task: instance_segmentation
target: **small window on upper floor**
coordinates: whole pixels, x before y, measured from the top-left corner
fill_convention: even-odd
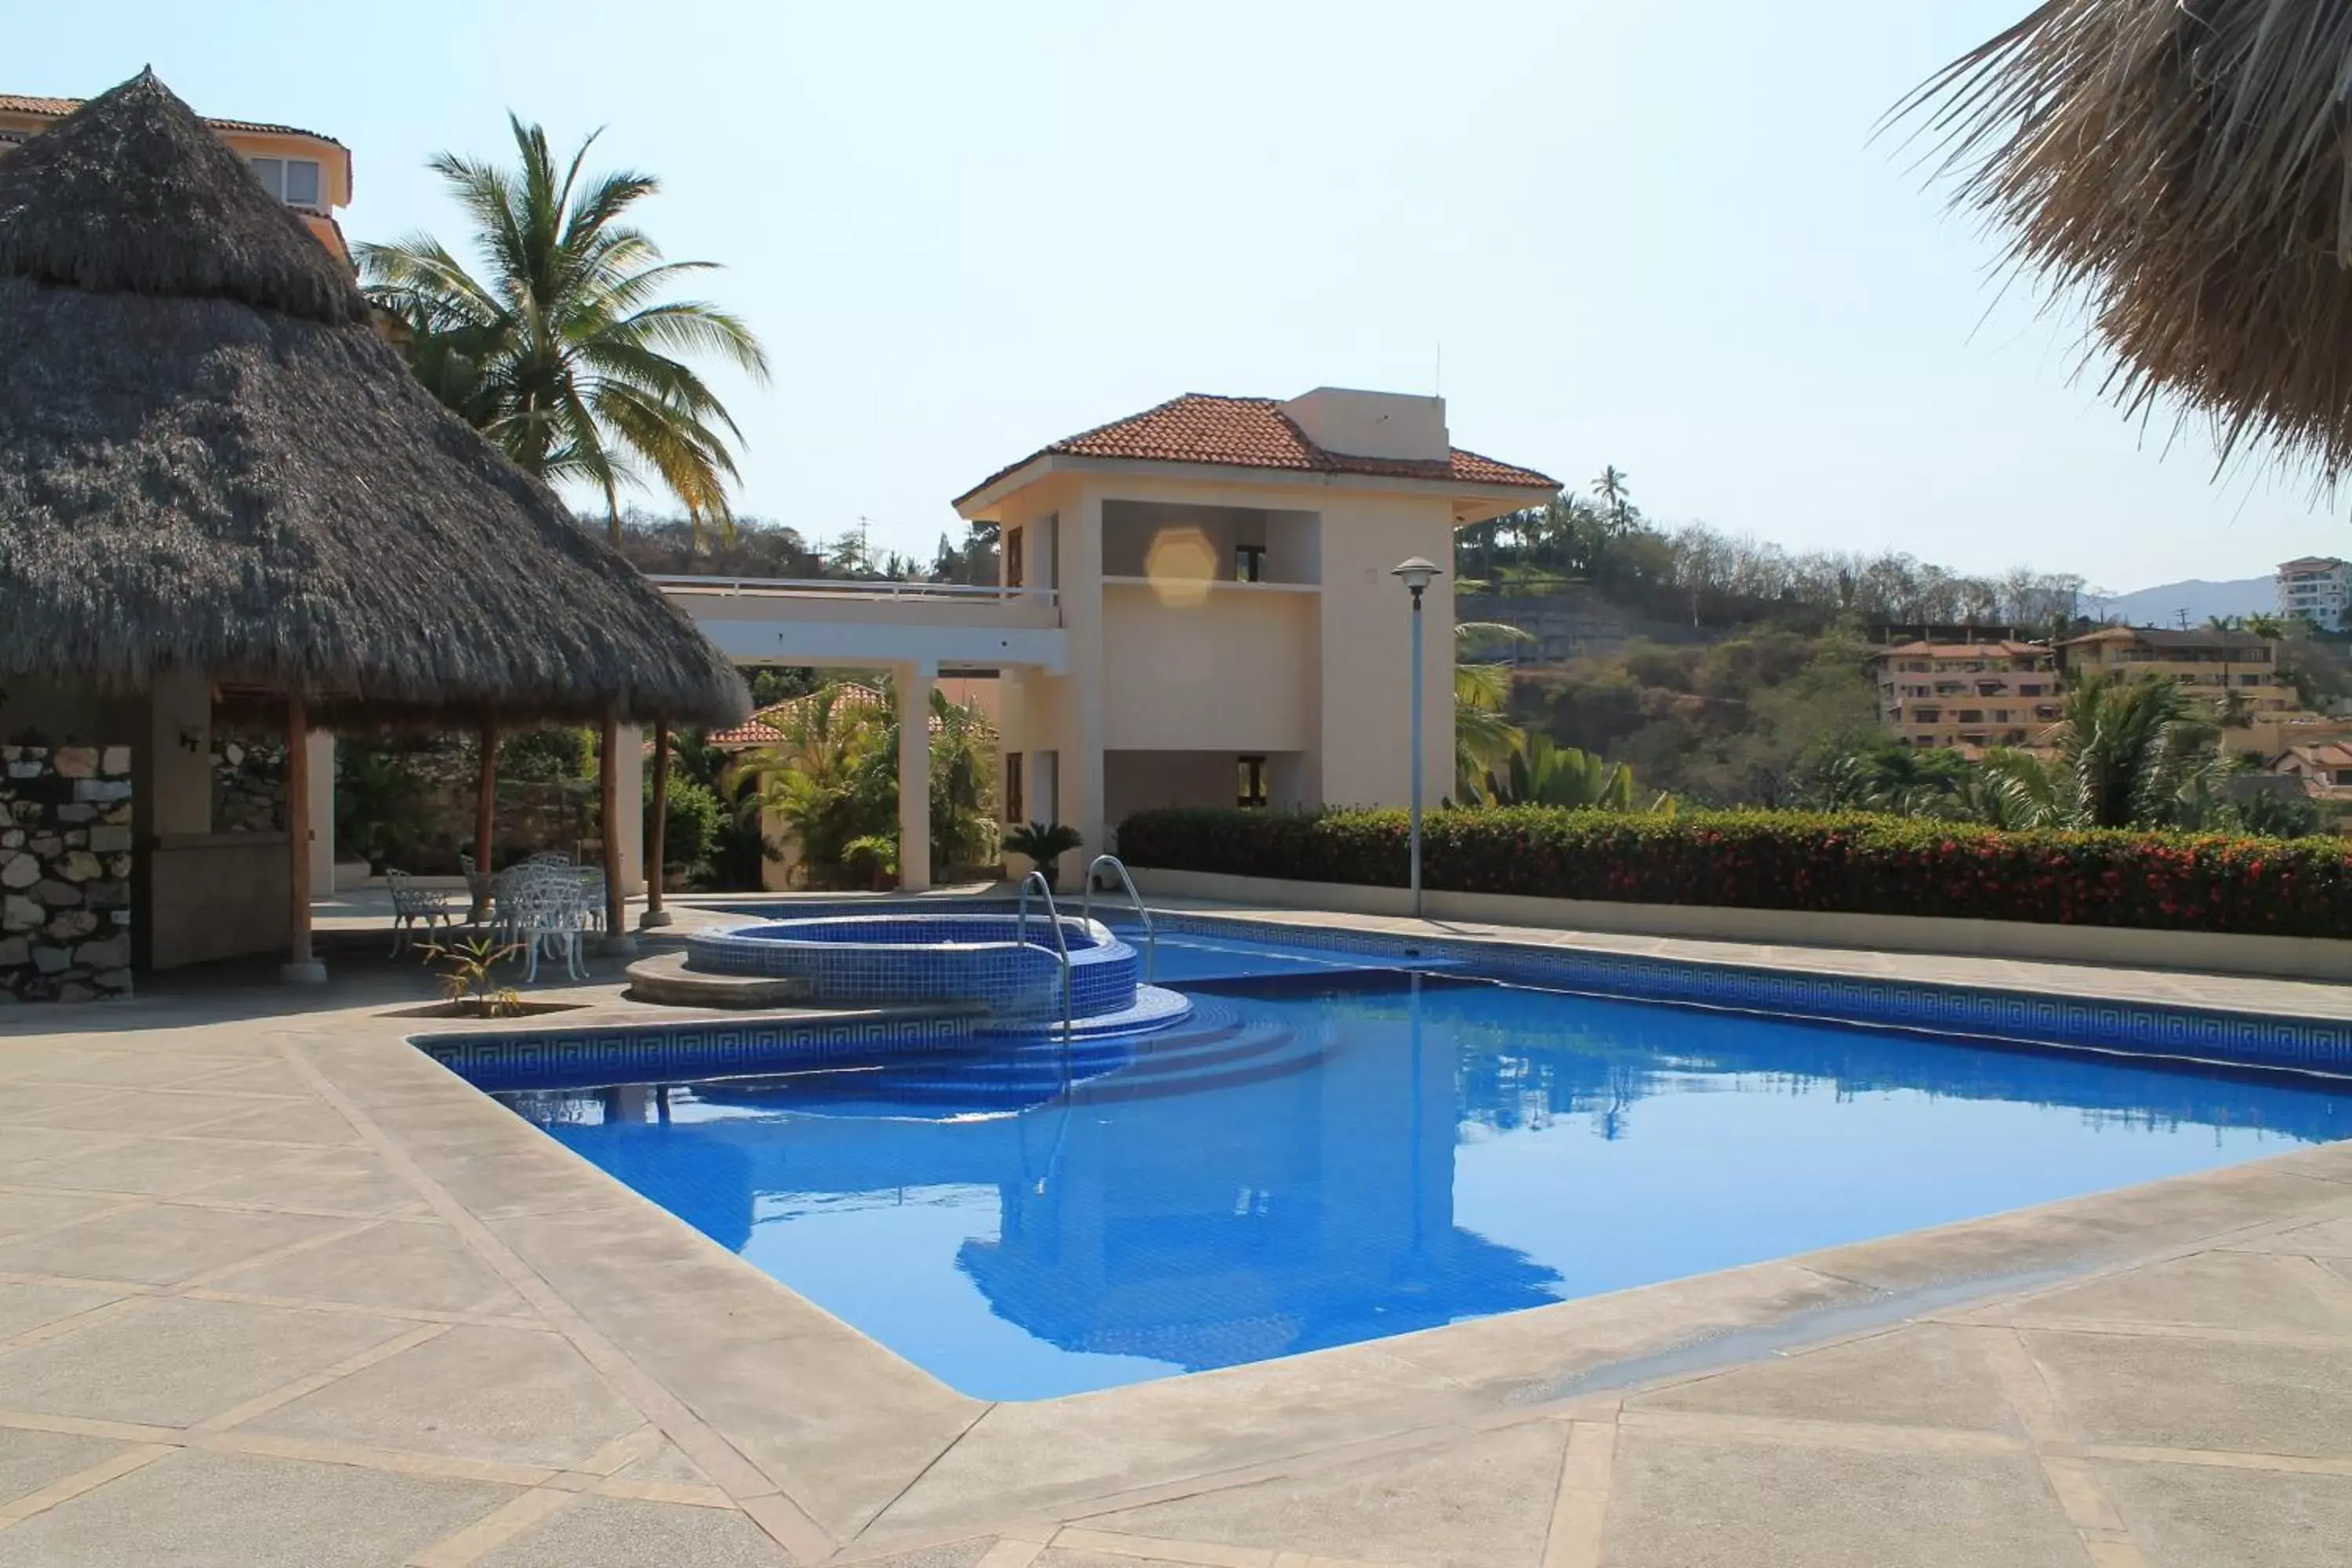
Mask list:
[[[1237,544],[1234,550],[1234,581],[1245,583],[1263,583],[1266,551],[1265,546],[1253,544]]]
[[[1238,757],[1238,779],[1237,804],[1242,807],[1265,807],[1269,802],[1265,756],[1244,756]]]
[[[1024,585],[1024,529],[1014,527],[1004,531],[1003,551],[1006,586],[1017,588]]]
[[[321,164],[313,160],[257,157],[248,160],[250,167],[273,195],[288,205],[316,209],[321,208]]]

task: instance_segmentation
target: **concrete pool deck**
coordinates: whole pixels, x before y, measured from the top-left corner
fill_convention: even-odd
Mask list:
[[[422,974],[354,961],[324,994],[213,986],[102,1007],[0,1014],[0,1563],[45,1564],[768,1564],[827,1561],[984,1568],[1306,1568],[1315,1561],[1597,1568],[2338,1564],[2352,1536],[2352,1144],[2333,1145],[1978,1221],[1305,1356],[1041,1403],[988,1405],[949,1391],[620,1185],[408,1047]],[[2345,1016],[2345,993],[2311,984],[1774,948],[1759,963],[1992,983],[2104,995]],[[1492,931],[1725,961],[1729,944]],[[610,971],[595,984],[532,993],[625,1016]],[[1410,922],[1250,911],[1253,916],[1400,930]]]

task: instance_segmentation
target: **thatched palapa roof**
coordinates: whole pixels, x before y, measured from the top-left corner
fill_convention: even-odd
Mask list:
[[[2224,457],[2250,441],[2266,441],[2332,483],[2352,470],[2352,22],[2347,0],[2046,0],[2013,26],[1948,67],[1910,100],[1962,178],[1958,197],[2012,235],[2012,260],[2088,305],[2099,338],[2115,357],[2107,389],[2134,414],[2164,400],[2214,419]]]
[[[740,680],[689,620],[534,479],[432,398],[378,333],[352,278],[152,74],[142,73],[0,159],[0,671],[139,688],[166,668],[196,669],[223,683],[304,692],[331,721],[407,721],[493,712],[513,719],[590,719],[616,704],[624,718],[730,723],[750,710]]]

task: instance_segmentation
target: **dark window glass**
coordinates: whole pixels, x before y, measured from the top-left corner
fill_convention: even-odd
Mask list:
[[[1266,779],[1266,759],[1262,756],[1243,756],[1238,758],[1238,805],[1243,807],[1262,807],[1268,804]]]

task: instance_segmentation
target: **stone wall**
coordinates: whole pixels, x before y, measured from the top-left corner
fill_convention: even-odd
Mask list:
[[[219,833],[268,832],[286,830],[286,748],[282,735],[252,733],[228,729],[215,729],[213,739],[213,831]]]
[[[91,999],[131,993],[131,754],[129,747],[0,746],[0,1002]]]

